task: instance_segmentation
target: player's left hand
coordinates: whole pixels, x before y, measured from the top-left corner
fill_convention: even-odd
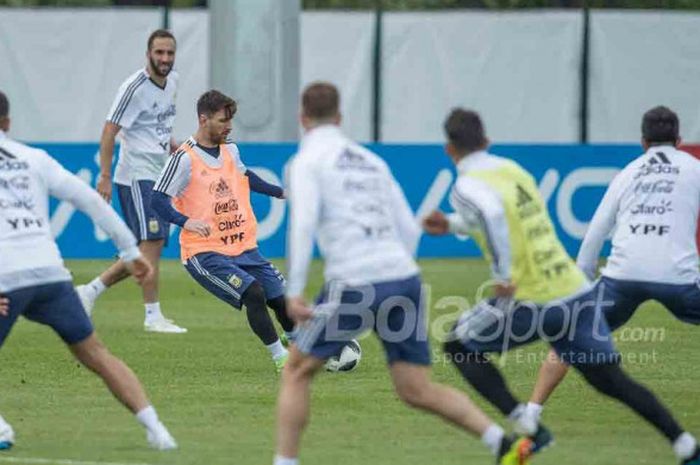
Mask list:
[[[9,301],[8,297],[0,296],[0,316],[6,317],[9,313]]]
[[[286,300],[286,307],[288,315],[295,323],[300,323],[306,321],[312,317],[313,313],[311,309],[303,297],[288,297]]]
[[[432,212],[427,216],[423,219],[422,224],[423,228],[428,234],[435,235],[446,235],[449,231],[449,223],[444,213],[436,210]]]

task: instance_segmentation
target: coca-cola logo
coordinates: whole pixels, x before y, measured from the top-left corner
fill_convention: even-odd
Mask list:
[[[238,203],[236,199],[229,199],[228,201],[223,202],[219,202],[215,203],[214,212],[217,215],[238,211]]]

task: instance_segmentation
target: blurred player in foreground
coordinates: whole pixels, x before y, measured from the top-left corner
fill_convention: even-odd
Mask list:
[[[301,123],[306,132],[289,170],[289,198],[291,209],[288,236],[289,284],[287,290],[288,312],[300,325],[296,342],[291,347],[289,360],[284,370],[278,401],[276,465],[297,465],[302,431],[308,422],[310,385],[315,374],[329,357],[338,354],[349,340],[368,329],[373,329],[382,342],[394,387],[400,399],[410,406],[435,414],[465,431],[479,437],[498,459],[499,464],[526,464],[531,448],[530,439],[514,439],[508,436],[461,392],[430,381],[430,357],[419,269],[413,258],[420,236],[420,230],[402,191],[385,163],[375,154],[348,139],[340,130],[339,97],[336,87],[326,83],[314,83],[302,95]],[[313,309],[305,302],[304,293],[315,237],[325,261],[325,286]]]
[[[0,347],[20,315],[30,320],[50,326],[62,339],[80,362],[101,377],[114,396],[137,416],[138,421],[147,429],[147,440],[152,447],[162,450],[177,448],[177,444],[159,419],[154,408],[150,405],[142,386],[130,368],[108,351],[99,340],[73,286],[70,272],[66,269],[50,230],[49,211],[49,195],[68,202],[88,215],[97,225],[108,233],[120,251],[120,257],[136,280],[140,282],[149,277],[152,272],[150,265],[140,253],[133,235],[107,203],[84,182],[66,170],[45,152],[13,141],[5,135],[10,126],[9,103],[5,95],[0,91],[0,256],[2,260],[0,271]],[[14,441],[14,431],[0,416],[0,449],[11,447]]]

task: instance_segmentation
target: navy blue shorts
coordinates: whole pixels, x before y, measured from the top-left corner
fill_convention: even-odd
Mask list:
[[[139,242],[146,241],[167,240],[169,233],[169,225],[159,217],[151,207],[151,199],[155,181],[141,180],[139,181],[133,181],[130,186],[117,184],[118,196],[124,219],[127,224]]]
[[[603,312],[610,327],[613,331],[627,323],[641,304],[649,300],[656,300],[666,307],[676,318],[683,322],[697,325],[700,324],[700,283],[684,284],[667,284],[648,282],[617,280],[603,276],[596,284],[603,296]]]
[[[602,297],[598,289],[594,288],[590,290],[561,301],[553,302],[543,305],[506,299],[491,299],[480,303],[472,310],[463,313],[453,330],[452,336],[461,341],[468,351],[482,353],[502,353],[514,348],[540,340],[545,340],[552,346],[564,362],[571,365],[581,365],[615,363],[620,359],[613,342],[611,332],[602,311],[600,302]]]
[[[389,364],[399,361],[420,365],[430,365],[431,361],[426,322],[425,307],[421,299],[421,281],[418,275],[404,280],[384,282],[365,286],[351,287],[336,283],[327,283],[317,299],[313,317],[299,329],[296,341],[297,346],[301,352],[323,359],[339,354],[347,342],[365,331],[372,329],[379,337],[384,347],[386,358]]]
[[[0,345],[2,345],[20,315],[28,319],[51,327],[61,338],[65,343],[71,345],[83,341],[93,333],[93,326],[85,312],[78,296],[71,282],[59,282],[20,289],[4,294],[10,301],[8,317],[0,317]]]
[[[264,258],[256,248],[245,252],[237,256],[228,256],[212,252],[200,253],[190,258],[185,265],[186,269],[195,280],[206,289],[220,299],[240,310],[242,304],[241,296],[253,282],[257,282],[263,287],[267,301],[284,295],[285,289],[285,280],[283,276],[274,265]]]

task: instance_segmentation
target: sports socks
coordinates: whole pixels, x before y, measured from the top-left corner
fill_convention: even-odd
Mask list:
[[[279,339],[273,343],[266,346],[271,355],[273,359],[277,359],[287,354],[287,350],[284,347]]]
[[[155,302],[153,303],[144,303],[145,309],[145,318],[146,322],[149,322],[163,318],[161,311],[160,302]]]
[[[136,414],[137,419],[144,427],[150,431],[152,431],[158,428],[160,423],[156,411],[153,406],[149,406],[143,409]]]
[[[697,449],[698,445],[697,441],[690,433],[684,432],[675,440],[673,444],[673,448],[674,452],[679,459],[684,460],[690,458],[694,454]]]
[[[299,465],[299,459],[297,458],[291,458],[285,457],[278,455],[276,455],[274,459],[274,465]]]
[[[97,277],[87,284],[87,287],[92,295],[93,300],[103,293],[107,288],[103,282],[101,281],[100,277]]]
[[[499,451],[504,435],[504,430],[499,426],[495,424],[491,424],[481,436],[481,440],[491,451],[493,455],[497,455]]]

